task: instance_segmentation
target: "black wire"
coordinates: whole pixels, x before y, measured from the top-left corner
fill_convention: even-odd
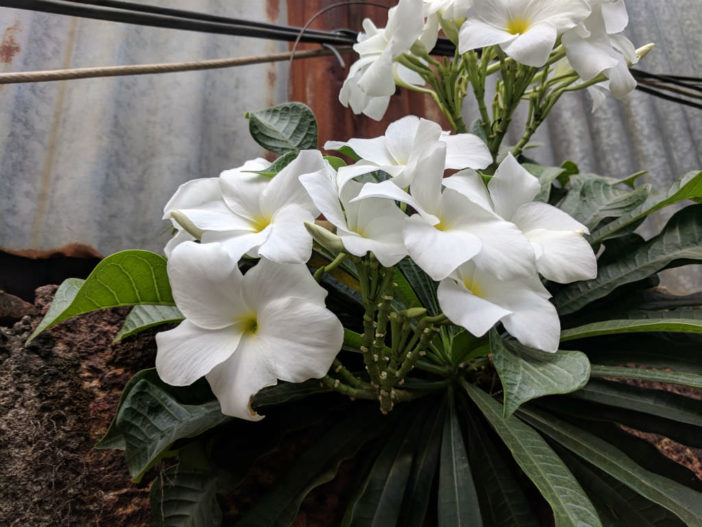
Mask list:
[[[702,104],[697,103],[683,99],[678,97],[672,96],[660,91],[647,87],[648,86],[637,85],[637,89],[643,92],[666,100],[675,102],[692,107],[699,109],[702,109]]]

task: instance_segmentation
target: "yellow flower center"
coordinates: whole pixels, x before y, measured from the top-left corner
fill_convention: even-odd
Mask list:
[[[439,217],[440,222],[436,224],[435,223],[434,228],[441,231],[445,231],[449,229],[450,225],[444,219],[444,218]]]
[[[530,27],[530,22],[525,18],[520,17],[516,17],[509,20],[506,26],[506,31],[513,35],[524,34]]]
[[[255,216],[252,220],[251,224],[255,231],[256,232],[260,232],[264,230],[271,222],[271,216]]]
[[[256,313],[252,313],[239,318],[238,321],[242,324],[243,333],[247,335],[254,335],[258,330],[258,321]]]
[[[465,278],[463,280],[463,284],[466,289],[475,296],[480,298],[484,298],[484,293],[481,288],[479,284],[475,281]]]

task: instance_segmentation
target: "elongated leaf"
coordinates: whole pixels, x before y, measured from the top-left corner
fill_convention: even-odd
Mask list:
[[[76,278],[68,278],[60,285],[56,292],[52,302],[44,317],[36,329],[27,340],[25,345],[29,344],[40,332],[50,327],[52,321],[59,319],[63,312],[67,310],[75,300],[76,296],[85,282],[85,280]]]
[[[468,395],[482,412],[513,455],[514,459],[548,502],[553,510],[556,527],[574,526],[581,527],[601,527],[601,523],[591,502],[577,481],[558,456],[536,431],[513,416],[504,419],[502,406],[479,388],[464,382],[462,384]]]
[[[689,206],[674,215],[661,233],[628,256],[599,268],[597,279],[580,282],[564,288],[554,296],[554,301],[561,315],[573,313],[591,302],[607,295],[619,286],[641,280],[656,272],[678,264],[702,259],[702,204]]]
[[[341,527],[380,527],[397,524],[406,487],[410,474],[417,443],[423,424],[424,411],[420,411],[414,419],[408,418],[400,420],[390,437],[384,443],[384,447],[376,459],[363,486],[363,490],[347,511]]]
[[[438,527],[482,527],[482,520],[478,498],[472,475],[467,452],[453,401],[451,401],[444,421],[439,472],[438,507]]]
[[[702,319],[682,319],[668,318],[662,319],[649,318],[637,320],[633,319],[617,320],[610,320],[602,322],[597,322],[578,327],[565,330],[561,332],[561,342],[573,340],[600,336],[625,333],[660,332],[702,333]]]
[[[415,453],[412,467],[401,509],[398,526],[409,527],[424,527],[432,489],[437,471],[440,450],[445,410],[445,397],[442,401],[434,404],[429,400],[430,411],[422,428],[422,434],[417,440]]]
[[[409,284],[419,300],[421,306],[425,307],[432,316],[440,312],[436,293],[437,283],[435,282],[409,258],[405,258],[398,264],[398,268]]]
[[[559,455],[563,459],[586,490],[596,506],[604,525],[615,527],[685,527],[674,514],[646,499],[625,485],[598,469],[578,458],[561,446],[556,449]]]
[[[249,130],[252,137],[257,143],[266,149],[281,154],[285,154],[290,151],[295,152],[305,149],[315,149],[317,145],[317,122],[310,108],[301,103],[289,102],[267,109],[247,114],[249,121]]]
[[[476,486],[481,502],[481,509],[485,524],[494,527],[506,525],[513,527],[538,527],[538,523],[532,511],[526,495],[513,474],[512,460],[507,458],[496,448],[493,438],[489,436],[484,424],[474,413],[470,408],[465,413],[469,421],[468,442],[469,450]]]
[[[591,377],[598,378],[633,379],[674,384],[702,389],[702,375],[680,372],[639,368],[615,367],[607,366],[591,365]]]
[[[570,450],[651,501],[671,511],[690,526],[702,526],[702,495],[684,486],[644,469],[629,458],[622,452],[593,434],[536,410],[521,409],[519,413],[525,420]]]
[[[666,192],[652,196],[643,203],[626,214],[603,226],[591,234],[591,243],[597,243],[612,235],[621,229],[633,223],[662,208],[684,200],[698,198],[702,196],[702,172],[689,172],[680,179],[675,182]]]
[[[568,395],[571,397],[646,413],[692,425],[702,427],[702,401],[689,398],[665,391],[648,389],[621,383],[611,382],[596,379],[592,379],[585,388]]]
[[[255,394],[251,402],[253,409],[257,411],[265,409],[267,407],[283,404],[305,398],[311,395],[329,392],[328,388],[322,385],[318,379],[311,379],[301,383],[292,383],[280,381],[277,385],[264,388]]]
[[[50,309],[27,341],[28,343],[44,330],[71,317],[101,309],[121,306],[146,304],[163,305],[174,305],[166,269],[166,260],[162,256],[148,251],[130,250],[116,253],[102,260],[83,283],[73,279],[59,289],[61,293],[58,299],[58,307]]]
[[[220,527],[222,523],[222,513],[216,498],[217,480],[211,471],[185,468],[177,465],[167,469],[155,480],[149,493],[154,524],[158,527]]]
[[[590,371],[590,364],[586,355],[578,351],[559,350],[555,353],[548,353],[529,348],[514,340],[507,340],[500,336],[497,331],[491,331],[490,338],[494,364],[503,385],[505,415],[510,416],[522,404],[535,398],[547,395],[568,393],[580,389],[588,382]]]
[[[241,520],[236,523],[234,527],[288,527],[292,522],[304,497],[314,488],[333,479],[341,462],[354,456],[358,450],[385,430],[388,420],[384,420],[375,406],[357,404],[346,418],[327,431],[311,448],[301,455],[289,470],[276,482],[271,490],[263,496]]]
[[[603,219],[619,217],[632,211],[646,200],[650,191],[650,185],[643,185],[631,191],[617,188],[619,181],[590,174],[578,174],[570,178],[570,189],[566,197],[559,206],[563,210],[585,225],[590,229],[594,229]]]
[[[143,331],[159,325],[178,322],[184,318],[176,306],[143,305],[137,305],[131,310],[119,332],[113,342],[119,342],[126,338],[133,336]]]
[[[202,403],[200,398],[195,398],[192,404],[186,404],[180,401],[177,395],[188,390],[183,388],[173,388],[149,377],[155,373],[151,370],[143,373],[133,385],[128,385],[128,391],[121,402],[114,422],[105,440],[97,446],[104,448],[113,447],[121,442],[125,449],[125,456],[130,474],[135,481],[139,480],[143,474],[178,439],[193,437],[232,419],[222,414],[217,400]]]

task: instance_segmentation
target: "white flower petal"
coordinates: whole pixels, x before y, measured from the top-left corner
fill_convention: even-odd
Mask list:
[[[221,172],[219,181],[223,198],[229,208],[236,214],[244,218],[252,219],[260,213],[260,195],[271,179],[253,172],[265,170],[270,164],[266,159],[259,158],[245,162],[243,166]]]
[[[242,276],[238,269],[237,264],[219,244],[199,244],[192,242],[186,242],[177,246],[173,251],[167,265],[168,274],[176,304],[185,317],[195,324],[205,329],[220,329],[232,325],[232,321],[241,311],[239,292]]]
[[[172,253],[173,249],[180,244],[187,241],[193,241],[196,239],[191,235],[183,230],[178,230],[176,234],[169,240],[164,248],[164,253],[166,258],[170,258]]]
[[[617,59],[611,55],[613,52],[608,41],[598,40],[591,41],[579,38],[567,39],[565,34],[563,40],[565,46],[567,58],[573,68],[584,81],[588,81],[600,73],[613,67],[618,63]]]
[[[383,136],[370,139],[351,138],[348,142],[327,142],[324,147],[326,150],[338,150],[342,147],[347,146],[353,150],[360,158],[371,162],[378,165],[389,165],[394,164],[394,160],[385,146],[385,141]]]
[[[605,23],[607,33],[612,34],[621,33],[628,26],[629,18],[624,0],[616,0],[618,1],[602,2],[600,6]]]
[[[327,373],[334,359],[342,347],[344,330],[342,324],[332,312],[322,306],[290,297],[284,297],[267,304],[259,313],[259,337],[266,342],[265,352],[269,364],[277,378],[290,382],[302,382],[311,378],[321,378]]]
[[[208,231],[203,234],[202,239],[203,245],[208,244],[219,243],[223,249],[227,252],[232,260],[237,262],[246,254],[254,258],[258,257],[258,249],[268,238],[272,229],[270,225],[260,232],[242,231],[228,231],[224,232]]]
[[[408,219],[404,232],[404,243],[411,257],[433,280],[441,280],[445,278],[459,266],[474,257],[481,250],[481,243],[479,238],[469,232],[457,230],[440,231],[416,215]]]
[[[514,312],[502,320],[505,327],[510,334],[519,340],[522,344],[548,352],[556,352],[560,341],[560,323],[557,312],[552,303],[536,292],[525,289],[514,288],[510,302],[507,307]]]
[[[272,214],[286,205],[294,203],[308,210],[316,216],[318,212],[307,192],[299,181],[299,176],[325,169],[325,162],[319,150],[302,150],[297,157],[274,177],[262,191],[260,202],[262,211]]]
[[[519,206],[509,220],[514,223],[525,233],[535,229],[562,230],[568,230],[588,234],[589,232],[586,226],[576,220],[566,213],[556,207],[540,202],[529,202]]]
[[[292,297],[323,306],[327,294],[326,290],[315,281],[306,266],[302,264],[280,264],[262,258],[257,265],[248,271],[244,277],[242,293],[247,304],[257,311],[261,309],[266,305],[283,297]]]
[[[161,332],[156,335],[157,348],[156,363],[156,369],[159,377],[169,384],[177,386],[187,386],[206,375],[215,367],[229,358],[237,348],[242,335],[240,329],[234,325],[217,330],[203,329],[186,319],[177,327],[169,331]]]
[[[461,27],[459,34],[459,52],[462,54],[474,49],[500,44],[504,44],[512,41],[516,39],[518,35],[513,35],[504,30],[484,22],[478,19],[468,19]]]
[[[445,167],[448,169],[463,169],[467,168],[482,169],[488,166],[492,163],[492,156],[486,144],[478,136],[471,134],[466,133],[454,135],[442,135],[440,140],[447,144],[447,149]]]
[[[448,278],[441,281],[438,287],[437,294],[440,307],[444,314],[454,323],[465,328],[472,334],[479,337],[483,335],[499,321],[511,313],[511,312],[489,301],[474,295],[452,278]]]
[[[417,161],[415,172],[416,176],[411,183],[410,188],[410,192],[414,199],[420,204],[423,209],[433,212],[437,211],[441,206],[442,181],[445,168],[446,150],[446,144],[440,142],[436,142],[429,147],[427,152],[421,159]]]
[[[459,172],[442,180],[443,185],[447,188],[457,192],[461,194],[477,205],[488,211],[493,211],[493,205],[489,195],[488,190],[479,174],[470,168]]]
[[[529,240],[535,247],[535,251],[538,255],[536,262],[537,269],[546,279],[559,283],[568,283],[580,280],[594,279],[597,275],[597,263],[595,255],[590,245],[581,234],[574,231],[561,231],[537,229],[526,233]]]
[[[177,190],[164,207],[164,213],[162,219],[166,220],[170,218],[170,211],[197,207],[205,203],[213,201],[222,201],[222,196],[218,178],[201,178],[189,181],[179,186]]]
[[[327,171],[325,170],[300,176],[300,181],[307,191],[315,205],[326,219],[338,228],[342,229],[346,228],[346,219],[339,200],[339,197],[335,182]]]
[[[405,203],[414,209],[428,222],[432,224],[438,223],[439,219],[431,213],[425,211],[409,194],[398,187],[391,181],[391,180],[387,180],[380,183],[366,183],[357,197],[351,200],[351,203],[355,203],[365,199],[374,198],[382,198]]]
[[[280,263],[305,263],[310,258],[313,245],[313,239],[305,227],[304,222],[314,222],[314,216],[305,208],[296,204],[290,204],[281,208],[274,214],[270,225],[271,231],[265,242],[259,247],[258,254],[270,260]]]
[[[557,38],[557,28],[549,24],[544,23],[540,24],[535,24],[517,38],[511,41],[500,44],[505,53],[518,62],[529,66],[540,67],[544,65],[548,59],[550,53],[553,48]]]
[[[196,208],[182,209],[178,211],[189,219],[195,226],[204,231],[216,231],[220,232],[238,230],[248,231],[252,229],[250,221],[235,214],[228,208],[224,201],[220,200],[219,202],[209,202]]]
[[[391,164],[407,164],[410,158],[414,144],[414,140],[420,125],[420,118],[411,114],[391,123],[387,128],[384,138],[385,146],[390,153],[394,162]],[[438,124],[432,123],[439,128],[439,133],[442,132]]]
[[[524,203],[532,201],[540,190],[539,180],[524,169],[510,152],[499,166],[488,184],[488,189],[496,212],[506,220],[510,220],[516,209]]]
[[[268,352],[265,341],[255,336],[247,336],[241,340],[237,349],[229,359],[215,367],[206,377],[221,406],[222,413],[250,421],[257,421],[264,418],[252,410],[250,403],[251,399],[260,389],[277,384],[277,380],[266,359]]]

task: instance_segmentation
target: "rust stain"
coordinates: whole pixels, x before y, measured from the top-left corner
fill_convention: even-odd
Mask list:
[[[278,22],[278,18],[280,13],[280,8],[279,4],[280,0],[266,0],[266,5],[265,9],[267,18],[272,22]]]
[[[14,58],[21,50],[21,49],[15,38],[16,35],[21,29],[20,21],[18,20],[11,26],[7,27],[3,33],[2,39],[0,42],[0,63],[10,64]]]
[[[54,113],[46,149],[46,158],[36,202],[36,212],[33,224],[30,245],[34,247],[38,246],[41,232],[44,221],[49,199],[52,171],[59,135],[59,131],[63,110],[67,81],[60,81],[54,109]],[[62,69],[66,69],[70,66],[76,34],[78,19],[73,18],[69,29]]]
[[[59,247],[47,250],[24,249],[16,250],[5,248],[0,245],[0,251],[12,255],[30,259],[47,259],[59,257],[84,258],[95,258],[102,259],[103,257],[96,249],[89,245],[78,243],[71,243]]]

